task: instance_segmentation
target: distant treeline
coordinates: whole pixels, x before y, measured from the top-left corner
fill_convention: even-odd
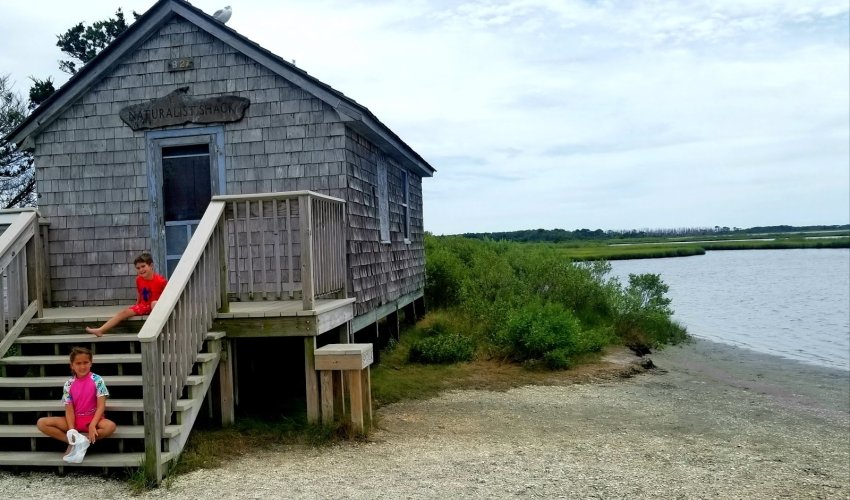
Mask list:
[[[850,230],[850,225],[827,225],[803,226],[777,225],[779,226],[761,226],[743,229],[735,227],[731,228],[726,226],[641,229],[624,230],[580,229],[571,231],[562,229],[534,229],[503,232],[475,233],[465,233],[461,235],[466,238],[500,240],[523,242],[558,242],[578,240],[598,240],[621,239],[690,237],[699,236],[715,236],[790,233]]]

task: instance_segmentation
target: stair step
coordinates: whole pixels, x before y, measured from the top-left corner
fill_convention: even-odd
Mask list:
[[[67,464],[62,459],[62,454],[57,452],[0,452],[0,465],[13,466],[54,466],[77,467],[139,467],[144,459],[144,454],[140,452],[134,453],[99,453],[96,451],[87,453],[82,463],[78,464]],[[177,457],[174,453],[167,452],[162,455],[164,464]]]
[[[86,333],[80,333],[78,334],[55,334],[27,335],[19,337],[15,342],[22,344],[40,344],[63,343],[89,343],[112,342],[138,342],[138,335],[134,333],[127,333],[107,334],[99,337]],[[226,336],[225,332],[208,332],[204,340],[217,340]]]
[[[0,359],[0,364],[11,365],[60,365],[69,363],[68,356],[62,355],[39,355],[37,356],[11,356]],[[141,363],[141,354],[95,354],[95,364],[118,363]],[[203,363],[217,358],[215,353],[199,353],[196,358],[196,362]]]
[[[0,438],[19,438],[42,437],[47,438],[50,437],[40,432],[35,425],[0,425]],[[121,438],[140,439],[144,438],[144,426],[119,425],[114,434],[109,438]],[[176,436],[180,433],[181,425],[167,425],[162,436],[165,438],[172,438]]]
[[[62,387],[69,377],[67,376],[50,376],[46,377],[0,377],[0,388],[5,388],[28,387],[32,388],[57,387]],[[115,386],[142,386],[142,375],[111,375],[103,377],[108,387]],[[186,384],[193,386],[203,383],[203,376],[197,375],[192,375],[188,377]]]
[[[65,343],[90,343],[113,342],[135,342],[139,340],[137,334],[109,334],[99,337],[85,333],[80,334],[28,335],[19,337],[15,342],[21,344],[42,344]]]
[[[67,355],[39,355],[37,356],[12,356],[0,359],[0,364],[11,365],[66,365],[70,363]],[[141,354],[101,354],[95,356],[95,364],[118,363],[141,363]]]
[[[54,400],[0,400],[0,411],[11,412],[64,411],[64,405],[62,401]],[[144,407],[142,399],[108,399],[106,411],[143,411]],[[190,408],[194,401],[187,399],[177,400],[176,411],[184,411]]]
[[[226,332],[220,331],[211,331],[206,334],[205,340],[218,340],[223,338],[226,337]]]

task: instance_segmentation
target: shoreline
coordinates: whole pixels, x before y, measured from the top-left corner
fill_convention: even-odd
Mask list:
[[[377,410],[378,426],[367,442],[346,442],[318,448],[279,445],[231,460],[223,468],[199,470],[173,478],[169,487],[143,493],[139,498],[187,499],[292,497],[297,498],[477,498],[533,497],[550,498],[848,498],[850,489],[850,375],[708,341],[698,340],[679,346],[671,346],[647,356],[657,368],[639,369],[642,359],[621,350],[606,357],[607,368],[588,380],[565,374],[560,383],[522,386],[505,391],[451,390],[430,399],[394,403]],[[125,483],[72,472],[63,477],[47,473],[13,474],[0,470],[0,496],[12,498],[125,497],[130,493]]]
[[[692,342],[676,346],[668,346],[648,356],[654,360],[659,367],[667,366],[683,373],[711,380],[737,388],[763,394],[786,406],[802,409],[819,409],[846,415],[850,414],[850,372],[837,368],[809,363],[799,360],[766,353],[730,344],[692,337]]]

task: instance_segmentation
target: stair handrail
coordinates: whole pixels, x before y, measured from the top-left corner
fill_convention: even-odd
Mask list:
[[[301,265],[303,305],[305,309],[313,309],[316,297],[333,293],[344,294],[346,286],[344,200],[309,191],[215,196],[208,206],[156,305],[137,336],[141,344],[145,435],[145,471],[148,478],[158,481],[162,478],[162,436],[180,397],[197,355],[203,347],[205,337],[218,311],[226,311],[228,307],[228,242],[226,210],[227,204],[245,203],[247,219],[251,218],[252,202],[283,201],[287,203],[286,217],[293,217],[288,202],[298,203],[301,252],[299,256]],[[240,241],[234,224],[233,242],[238,251]],[[252,262],[250,235],[248,235],[248,261]],[[262,220],[262,204],[256,209]],[[249,266],[249,275],[253,276],[253,269]],[[261,250],[260,260],[266,260]]]
[[[37,210],[30,208],[0,210],[0,224],[9,226],[0,235],[0,357],[4,356],[31,318],[42,315],[42,288],[44,263],[40,245],[39,216]],[[8,286],[4,286],[3,275],[7,275],[5,282]]]
[[[142,364],[145,442],[145,473],[158,482],[162,477],[162,443],[163,430],[176,406],[217,311],[227,307],[226,277],[225,232],[223,223],[224,203],[213,201],[207,208],[160,298],[138,334],[142,349]]]

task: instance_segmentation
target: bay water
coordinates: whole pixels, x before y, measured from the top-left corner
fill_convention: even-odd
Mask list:
[[[669,287],[668,297],[672,299],[674,318],[685,326],[692,336],[817,365],[850,371],[850,249],[793,249],[776,250],[707,251],[705,255],[688,257],[611,261],[613,275],[627,285],[629,274],[658,273]]]

